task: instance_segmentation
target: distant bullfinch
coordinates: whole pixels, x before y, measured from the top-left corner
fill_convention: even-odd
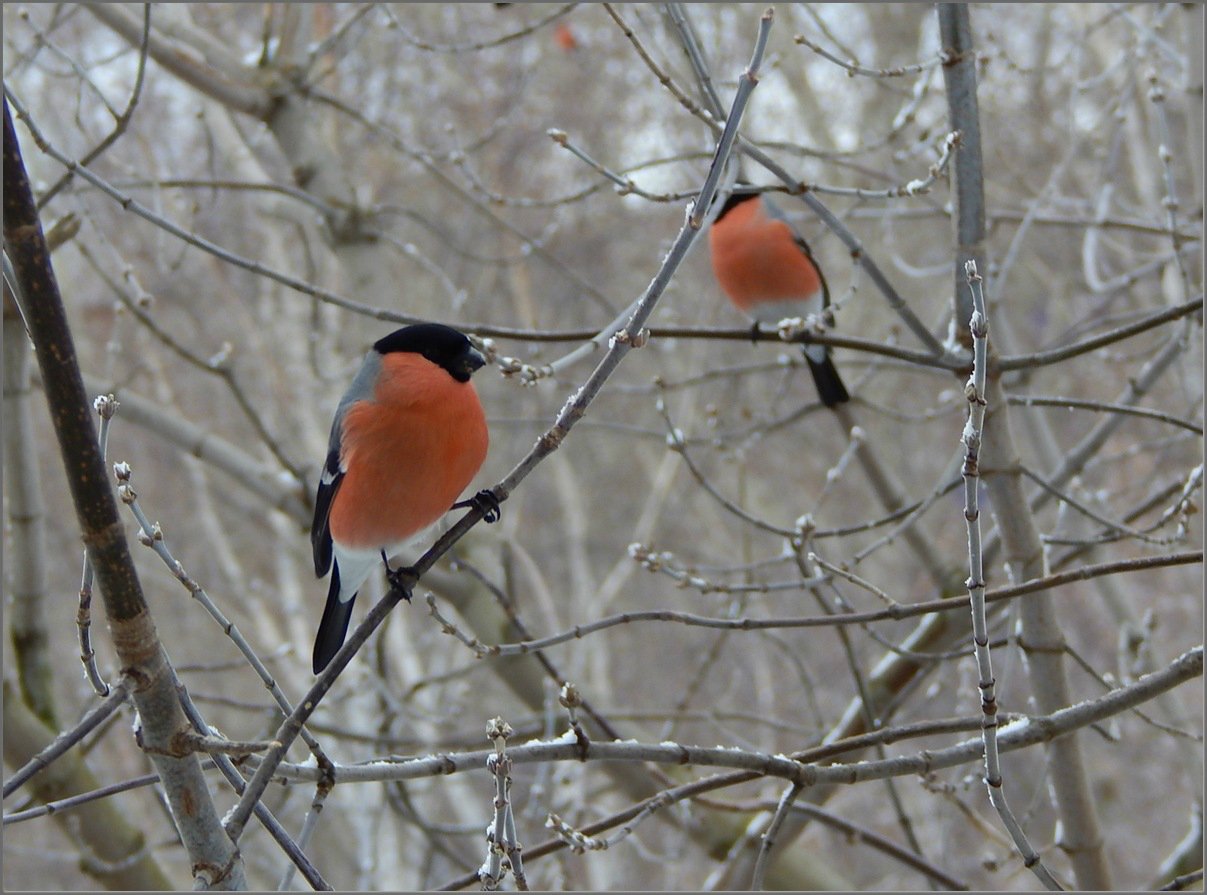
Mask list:
[[[330,587],[313,652],[313,673],[321,673],[344,642],[356,594],[377,563],[391,556],[449,511],[482,465],[488,450],[488,431],[480,401],[469,378],[486,361],[461,332],[439,324],[419,324],[398,329],[374,344],[336,410],[329,441],[329,450],[317,490],[311,536],[316,577],[331,573]],[[476,499],[487,497],[497,517],[498,503],[489,492],[481,492]]]
[[[563,21],[558,23],[555,27],[553,33],[554,41],[563,52],[568,53],[572,52],[577,49],[578,45],[577,39],[573,30],[568,23]]]
[[[792,228],[782,214],[765,195],[748,192],[733,192],[723,205],[709,231],[709,242],[714,273],[722,289],[737,308],[757,322],[776,324],[781,319],[821,313],[830,303],[828,286],[805,241]],[[822,403],[829,408],[848,400],[849,395],[831,360],[826,345],[812,344],[803,346],[806,360],[811,371]]]

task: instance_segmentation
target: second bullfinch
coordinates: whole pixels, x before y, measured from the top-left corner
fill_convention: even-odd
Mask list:
[[[380,339],[371,347],[352,383],[338,404],[331,430],[328,453],[317,490],[311,536],[316,577],[332,572],[327,600],[314,647],[313,670],[316,675],[324,669],[344,642],[357,592],[379,561],[390,571],[387,559],[447,513],[482,465],[488,450],[488,432],[481,404],[470,378],[486,361],[463,334],[446,326],[428,323],[404,327]],[[497,516],[498,503],[489,492],[481,492],[475,500],[484,499]]]
[[[736,307],[756,322],[775,324],[782,319],[821,313],[830,303],[828,286],[806,242],[793,229],[776,206],[765,195],[749,192],[732,192],[709,229],[709,241],[713,271],[721,288]],[[804,345],[804,353],[823,405],[831,407],[849,400],[849,395],[830,358],[827,345]]]

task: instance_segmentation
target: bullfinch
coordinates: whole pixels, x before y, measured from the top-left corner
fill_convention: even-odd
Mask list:
[[[725,201],[709,230],[709,242],[713,271],[719,284],[734,306],[758,323],[776,323],[781,319],[821,313],[830,303],[828,286],[806,242],[796,233],[770,199],[759,193],[734,191]],[[823,405],[831,407],[849,400],[849,395],[830,358],[827,345],[804,345],[804,353]]]
[[[338,404],[331,430],[326,460],[318,484],[311,534],[315,572],[319,579],[331,571],[328,596],[314,646],[313,671],[320,674],[344,642],[356,594],[379,560],[385,563],[387,575],[394,576],[387,559],[447,513],[482,465],[488,450],[488,432],[481,403],[470,378],[486,361],[462,333],[443,325],[428,323],[403,327],[378,340],[369,350],[350,387]],[[478,503],[489,522],[498,516],[498,501],[486,490],[458,507]]]
[[[553,33],[554,41],[563,52],[568,53],[572,52],[578,48],[578,41],[573,30],[568,23],[563,21],[558,23],[555,27]]]

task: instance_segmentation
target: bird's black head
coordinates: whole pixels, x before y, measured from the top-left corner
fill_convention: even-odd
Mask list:
[[[760,193],[752,191],[754,188],[748,184],[738,184],[727,198],[719,213],[714,221],[714,223],[724,218],[726,214],[734,208],[743,203],[759,197]]]
[[[445,325],[432,323],[424,323],[401,328],[378,340],[372,347],[382,355],[398,352],[417,353],[444,369],[459,382],[467,382],[473,373],[485,364],[485,357],[475,349],[464,334]]]

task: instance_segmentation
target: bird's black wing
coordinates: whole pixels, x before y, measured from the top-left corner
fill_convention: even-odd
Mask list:
[[[375,350],[370,350],[349,388],[340,401],[333,420],[328,443],[328,452],[320,478],[315,500],[315,512],[311,530],[311,537],[316,576],[322,578],[332,566],[333,548],[329,524],[330,509],[344,476],[344,467],[341,446],[344,420],[349,410],[359,401],[371,399],[381,368],[381,355]]]
[[[819,278],[822,287],[823,297],[822,308],[828,308],[830,304],[830,292],[825,276],[810,247],[806,241],[799,233],[786,216],[772,200],[769,195],[764,194],[762,200],[764,208],[768,216],[785,223],[789,228],[796,244],[811,262]]]
[[[344,476],[340,463],[337,420],[337,426],[333,428],[334,447],[328,453],[320,478],[315,499],[315,511],[311,529],[311,535],[315,572],[316,576],[320,578],[327,574],[332,565],[333,547],[329,526],[329,516],[332,503]]]
[[[817,274],[822,287],[823,297],[822,309],[830,307],[830,293],[826,279],[821,267],[818,263],[805,239],[793,230],[793,235],[794,241],[809,259],[813,266]]]

